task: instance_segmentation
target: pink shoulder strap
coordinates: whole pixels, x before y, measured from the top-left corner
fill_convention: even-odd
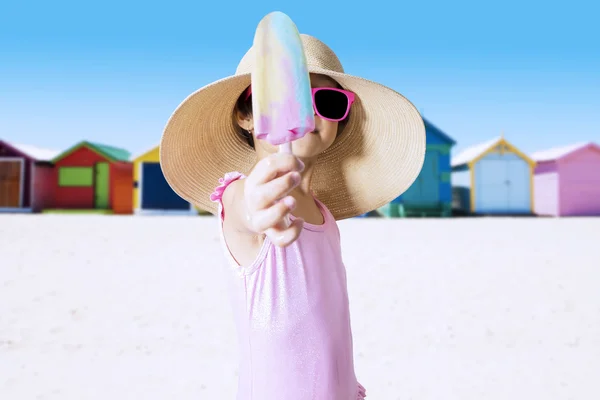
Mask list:
[[[232,171],[225,174],[223,178],[219,178],[219,185],[215,188],[214,192],[210,196],[210,200],[219,204],[220,213],[220,217],[223,218],[224,216],[224,208],[222,202],[222,197],[225,190],[231,183],[239,179],[246,178],[242,173],[236,171]]]

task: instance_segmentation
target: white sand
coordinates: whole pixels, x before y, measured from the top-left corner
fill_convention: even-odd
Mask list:
[[[360,381],[366,386],[369,399],[500,400],[599,399],[600,391],[600,219],[514,219],[394,220],[356,219],[340,223],[349,278],[357,371]],[[235,333],[222,273],[224,265],[212,217],[141,217],[0,215],[0,400],[59,399],[78,400],[235,399],[237,359]]]

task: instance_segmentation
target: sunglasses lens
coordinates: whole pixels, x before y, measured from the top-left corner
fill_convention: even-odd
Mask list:
[[[343,93],[338,91],[327,89],[317,90],[314,97],[315,106],[317,110],[323,117],[335,120],[339,120],[343,118],[348,108],[348,97]]]

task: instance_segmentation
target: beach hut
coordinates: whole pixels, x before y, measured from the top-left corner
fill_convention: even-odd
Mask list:
[[[452,179],[457,187],[454,191],[454,203],[466,208],[465,212],[471,214],[499,214],[508,215],[533,214],[533,173],[535,162],[502,136],[466,149],[452,159]],[[464,194],[468,194],[468,199],[464,198]]]
[[[162,213],[171,213],[196,214],[198,210],[172,190],[163,175],[159,160],[159,146],[157,145],[141,154],[133,159],[134,172],[133,193],[133,201],[134,211],[141,214]]]
[[[4,140],[0,140],[0,211],[7,212],[38,212],[47,207],[51,206],[53,195],[54,186],[52,185],[53,167],[49,161],[59,152],[43,149],[29,145],[10,143]]]
[[[452,197],[450,155],[451,149],[457,142],[429,121],[423,118],[426,130],[426,151],[424,163],[421,171],[415,181],[406,192],[388,204],[378,210],[380,214],[389,217],[416,216],[451,216]]]
[[[81,210],[120,214],[128,214],[132,212],[132,192],[133,170],[132,165],[129,161],[129,152],[123,149],[86,141],[82,141],[60,154],[52,160],[55,166],[54,173],[55,193],[54,204],[55,210]]]
[[[593,143],[578,143],[571,145],[533,153],[531,157],[536,163],[534,179],[535,197],[535,211],[537,215],[560,216],[600,216],[600,145]]]

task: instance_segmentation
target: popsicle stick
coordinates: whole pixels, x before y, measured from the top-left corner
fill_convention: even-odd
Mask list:
[[[279,152],[282,153],[293,154],[292,149],[292,144],[291,142],[287,142],[282,144],[279,146]]]
[[[292,150],[292,146],[291,142],[285,142],[279,146],[279,152],[282,153],[293,154]],[[289,214],[284,217],[284,229],[289,227],[291,224],[291,220]]]

